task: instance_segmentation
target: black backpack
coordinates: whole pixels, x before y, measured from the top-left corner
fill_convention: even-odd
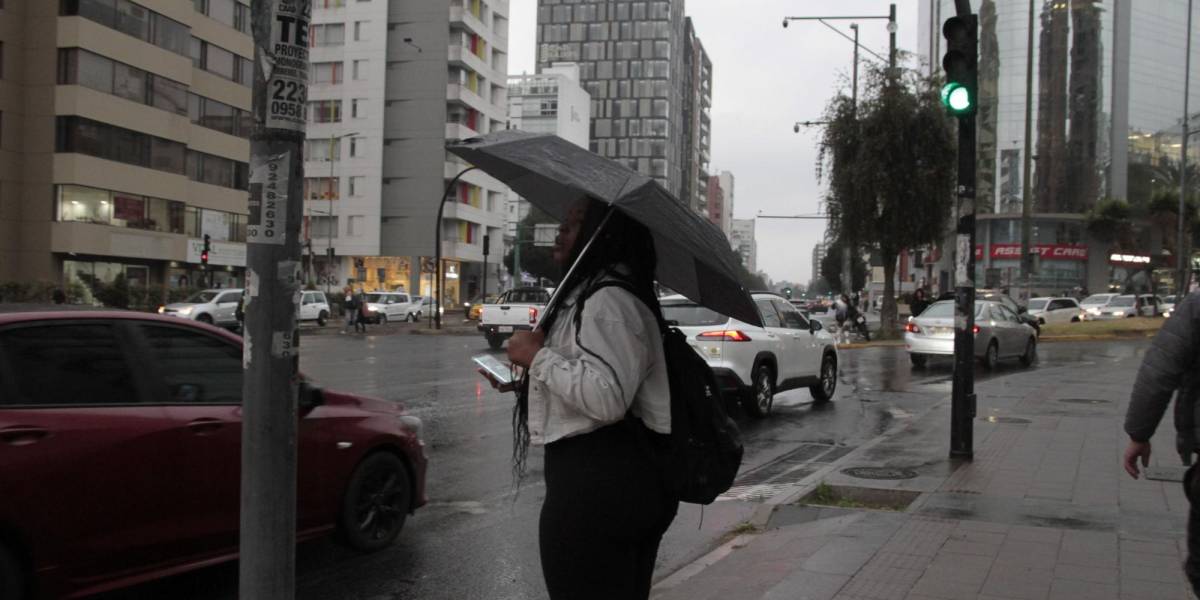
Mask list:
[[[671,451],[666,470],[668,483],[680,501],[699,504],[709,504],[733,485],[744,451],[737,425],[725,412],[725,402],[712,369],[688,342],[685,334],[660,320],[664,354],[669,379],[671,419]],[[638,297],[632,287],[620,280],[605,280],[594,285],[585,295],[589,295],[604,287],[621,287]],[[581,305],[576,312],[577,322],[583,312]]]

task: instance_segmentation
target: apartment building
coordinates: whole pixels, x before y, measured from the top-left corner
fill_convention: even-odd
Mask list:
[[[249,0],[61,0],[3,0],[0,4],[0,281],[44,281],[60,285],[108,282],[121,275],[134,285],[177,287],[241,284],[244,271],[253,44],[250,36]],[[204,235],[212,241],[208,271],[199,269]]]

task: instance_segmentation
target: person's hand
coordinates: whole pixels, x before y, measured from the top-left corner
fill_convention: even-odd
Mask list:
[[[544,339],[544,332],[538,329],[528,332],[517,332],[508,340],[507,355],[512,364],[528,369],[537,353],[543,347]]]
[[[1137,464],[1139,457],[1143,468],[1148,467],[1149,460],[1151,455],[1151,442],[1139,442],[1131,440],[1124,453],[1123,461],[1123,465],[1127,473],[1134,479],[1138,479],[1140,474],[1139,468]]]
[[[501,383],[489,372],[486,369],[480,368],[476,371],[484,376],[489,382],[495,390],[502,392],[508,392],[516,389],[516,382]]]

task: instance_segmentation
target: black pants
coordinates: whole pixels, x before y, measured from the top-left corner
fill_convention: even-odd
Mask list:
[[[541,561],[549,595],[552,600],[643,600],[648,598],[658,546],[677,511],[678,502],[665,491],[654,447],[663,442],[636,419],[627,420],[595,431],[547,444],[545,451],[546,496],[541,512],[539,530]]]
[[[1196,594],[1200,597],[1200,478],[1197,473],[1197,468],[1200,463],[1192,465],[1186,472],[1183,483],[1185,494],[1188,498],[1190,507],[1189,512],[1187,538],[1188,553],[1184,566],[1185,572]]]

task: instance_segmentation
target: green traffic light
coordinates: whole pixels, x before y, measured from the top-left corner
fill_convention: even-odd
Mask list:
[[[953,112],[958,113],[962,113],[968,111],[972,108],[972,99],[969,91],[966,87],[954,82],[951,82],[944,85],[941,91],[941,102]]]

